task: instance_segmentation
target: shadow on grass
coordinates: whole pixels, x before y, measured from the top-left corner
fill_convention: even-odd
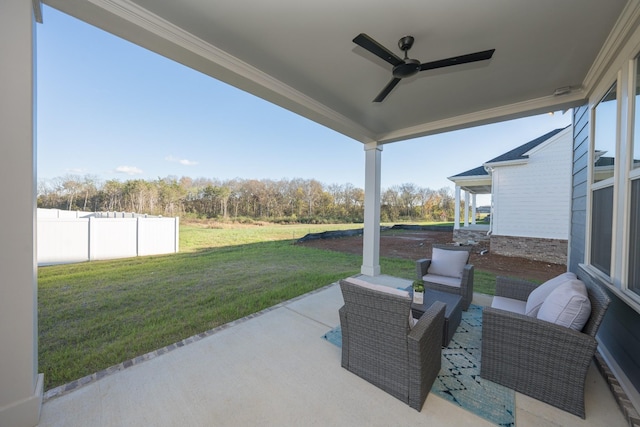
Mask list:
[[[39,346],[39,370],[45,374],[45,388],[50,389],[139,356],[325,286],[345,277],[359,273],[362,256],[295,245],[291,239],[196,250],[186,253],[42,267],[38,272]],[[412,279],[414,272],[414,260],[381,258],[381,269],[385,274]]]
[[[52,388],[162,347],[324,286],[358,272],[361,261],[359,256],[296,246],[289,241],[277,241],[223,247],[176,254],[43,267],[38,271],[39,351],[40,371],[45,373],[46,389]]]

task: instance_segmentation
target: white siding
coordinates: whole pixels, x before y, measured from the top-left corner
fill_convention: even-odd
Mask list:
[[[495,167],[493,171],[493,201],[494,205],[493,222],[493,234],[498,235],[558,239],[568,239],[571,196],[572,144],[570,127],[529,152],[529,158],[527,164]]]

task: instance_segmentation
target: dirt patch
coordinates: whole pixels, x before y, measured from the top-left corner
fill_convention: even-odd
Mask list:
[[[566,271],[566,265],[553,264],[516,257],[508,257],[490,253],[488,242],[475,245],[472,250],[470,262],[478,269],[491,272],[495,274],[544,281]],[[452,231],[406,231],[390,230],[381,233],[380,246],[380,255],[384,257],[391,257],[412,260],[431,257],[431,246],[436,243],[449,244],[453,242]],[[306,246],[356,254],[362,254],[362,236],[310,240],[298,244]]]

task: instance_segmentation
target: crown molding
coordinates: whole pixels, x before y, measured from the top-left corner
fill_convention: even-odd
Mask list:
[[[425,136],[446,131],[450,131],[492,123],[499,121],[515,119],[534,115],[573,108],[586,103],[585,90],[578,88],[565,95],[557,96],[552,95],[544,97],[502,106],[468,114],[454,117],[406,128],[398,131],[377,136],[376,139],[382,143],[390,143],[417,137]]]
[[[602,47],[594,62],[586,75],[582,85],[588,97],[591,94],[604,75],[609,69],[633,32],[638,26],[640,22],[640,1],[633,0],[628,2]]]

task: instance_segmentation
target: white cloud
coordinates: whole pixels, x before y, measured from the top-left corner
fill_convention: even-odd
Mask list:
[[[140,169],[136,167],[132,166],[118,166],[115,170],[116,173],[121,173],[129,175],[139,175],[143,173],[144,172]]]
[[[193,161],[186,159],[182,159],[172,156],[168,156],[164,158],[166,159],[165,160],[172,162],[177,162],[181,164],[187,166],[191,166],[196,165],[199,163],[197,161]]]
[[[67,168],[66,171],[67,173],[76,174],[83,174],[87,173],[87,169],[83,168]]]

